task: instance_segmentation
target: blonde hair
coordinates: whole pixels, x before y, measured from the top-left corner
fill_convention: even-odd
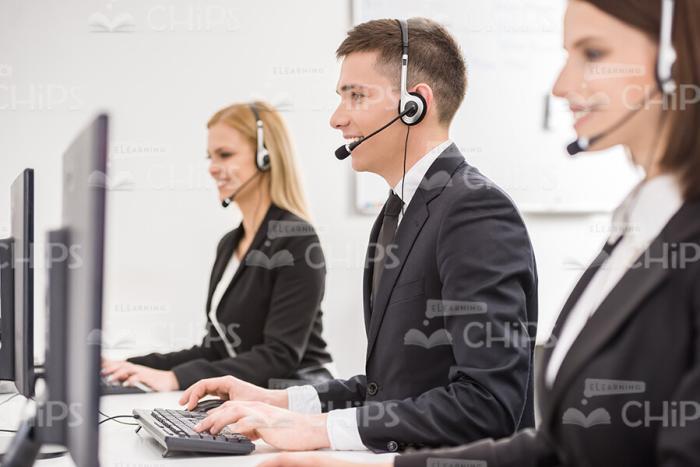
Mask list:
[[[249,106],[254,105],[263,123],[264,131],[264,142],[270,156],[270,170],[263,173],[261,178],[268,186],[272,202],[279,207],[287,210],[310,223],[310,218],[305,197],[300,182],[300,178],[288,129],[280,114],[270,104],[260,101],[256,101],[252,103],[237,103],[224,108],[215,113],[208,121],[207,129],[219,123],[223,123],[238,131],[249,141],[255,152],[257,133],[255,115]]]

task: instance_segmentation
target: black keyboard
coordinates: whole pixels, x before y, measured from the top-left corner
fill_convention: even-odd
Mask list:
[[[142,387],[136,386],[124,386],[121,382],[109,380],[106,376],[101,376],[101,380],[100,389],[101,395],[110,395],[133,394],[141,394],[147,392]]]
[[[134,409],[133,414],[140,425],[166,449],[162,456],[166,456],[173,452],[191,452],[221,454],[248,454],[255,450],[255,445],[245,436],[231,432],[227,427],[215,436],[207,433],[196,433],[193,428],[196,424],[206,417],[206,413],[192,412],[185,410],[155,409],[151,410],[143,409]]]

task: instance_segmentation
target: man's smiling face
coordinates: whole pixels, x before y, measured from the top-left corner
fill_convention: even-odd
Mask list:
[[[397,116],[399,101],[398,83],[399,73],[397,69],[395,78],[390,78],[384,66],[377,66],[378,52],[354,52],[344,58],[336,91],[342,100],[329,121],[333,128],[340,130],[348,143],[360,137],[365,137]],[[362,172],[366,171],[381,174],[386,167],[390,165],[400,151],[406,132],[406,126],[397,122],[359,146],[352,153],[352,166],[355,171]]]

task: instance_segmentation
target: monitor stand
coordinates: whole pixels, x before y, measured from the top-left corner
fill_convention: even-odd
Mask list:
[[[36,414],[30,413],[26,418],[22,420],[16,434],[12,436],[0,436],[0,460],[5,467],[29,467],[33,465],[36,460],[52,459],[65,455],[68,451],[62,446],[41,443],[38,439],[37,420]],[[26,402],[34,407],[29,409],[32,413],[35,411],[36,403],[30,400]]]

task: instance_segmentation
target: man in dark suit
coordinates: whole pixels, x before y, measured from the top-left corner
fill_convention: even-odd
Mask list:
[[[206,419],[198,429],[216,432],[230,423],[232,430],[259,436],[278,448],[398,451],[411,447],[457,445],[482,438],[507,436],[522,428],[534,426],[532,367],[537,309],[537,282],[535,260],[526,228],[511,199],[467,162],[449,136],[449,125],[466,92],[466,72],[463,58],[455,41],[443,27],[427,19],[408,20],[410,61],[407,90],[422,96],[425,116],[410,128],[398,121],[364,142],[352,151],[353,169],[380,174],[393,189],[372,230],[364,275],[364,313],[368,342],[365,375],[277,392],[263,390],[232,379],[203,381],[190,388],[180,401],[192,407],[203,394],[217,394],[232,399]],[[402,51],[402,29],[394,19],[367,22],[352,29],[336,53],[343,62],[338,88],[341,102],[331,119],[331,126],[342,131],[346,139],[364,138],[397,116],[399,75]]]

